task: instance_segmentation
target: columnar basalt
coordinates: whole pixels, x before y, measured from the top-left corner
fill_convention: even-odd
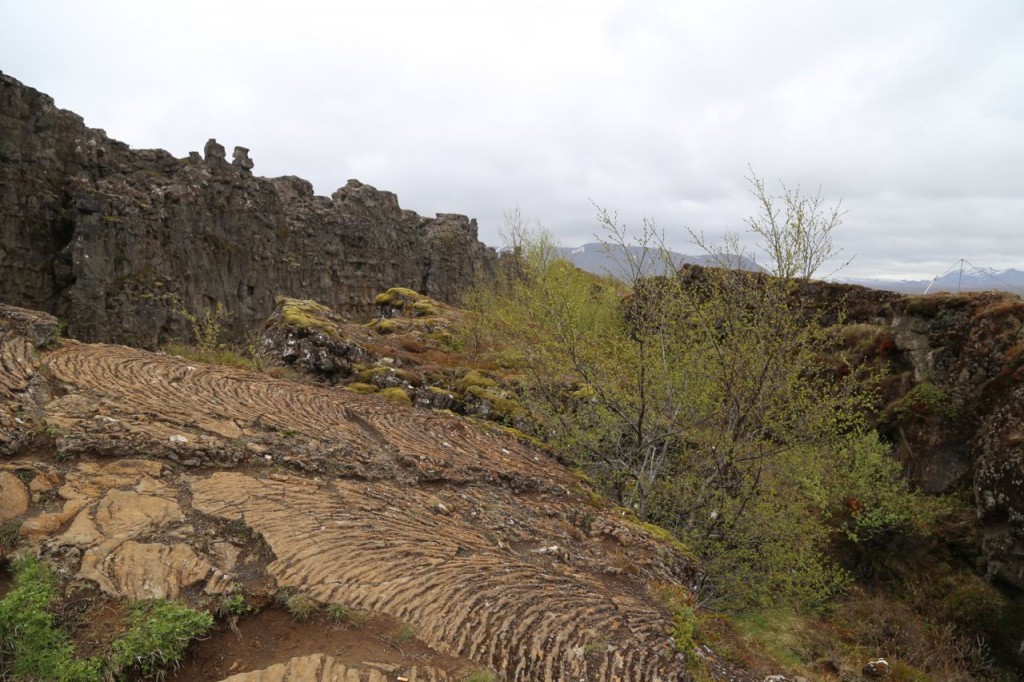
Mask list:
[[[236,336],[259,325],[273,310],[276,295],[312,298],[347,314],[372,314],[374,294],[391,286],[408,286],[443,301],[455,301],[476,276],[489,269],[495,253],[477,240],[477,223],[463,215],[440,214],[430,219],[401,208],[395,195],[352,180],[329,197],[316,196],[310,183],[297,177],[265,178],[254,176],[248,148],[236,146],[230,162],[223,145],[211,139],[201,154],[179,159],[162,150],[135,150],[84,124],[80,116],[57,108],[51,98],[0,72],[0,301],[49,312],[66,320],[69,335],[83,340],[120,342],[150,347],[189,334],[183,311],[196,315],[222,307]]]

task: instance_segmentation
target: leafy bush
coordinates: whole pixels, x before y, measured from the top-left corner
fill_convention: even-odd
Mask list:
[[[605,212],[599,214],[617,251],[626,254],[627,283],[584,273],[556,257],[544,235],[521,239],[495,281],[470,295],[475,309],[472,337],[486,360],[521,375],[521,400],[540,433],[568,460],[588,475],[610,500],[671,532],[704,560],[703,600],[732,610],[777,605],[817,607],[842,590],[849,578],[828,555],[832,539],[838,529],[859,537],[907,525],[908,508],[899,501],[907,488],[863,416],[874,398],[850,377],[837,378],[822,365],[822,354],[840,341],[816,319],[813,310],[794,310],[795,281],[724,269],[679,270],[666,255],[660,259],[653,228],[647,224],[638,248],[626,248],[622,228]],[[456,384],[464,394],[487,396],[492,379],[471,371]],[[848,496],[863,504],[863,514],[837,515]],[[856,468],[856,477],[838,474],[844,466]]]
[[[54,617],[47,609],[59,594],[54,575],[38,558],[26,557],[13,562],[14,587],[0,603],[0,679],[8,679],[8,675],[16,679],[59,680],[66,682],[94,682],[99,680],[103,661],[97,658],[76,661],[69,635],[54,623]]]
[[[222,595],[217,601],[214,611],[217,616],[223,618],[242,615],[250,611],[245,601],[244,595],[240,593]]]
[[[141,675],[146,676],[177,665],[189,643],[207,632],[213,624],[213,616],[208,613],[196,611],[181,603],[163,600],[147,600],[132,603],[127,617],[128,631],[113,643],[111,649],[110,664],[115,671],[137,670]]]
[[[951,397],[940,388],[929,382],[924,382],[915,386],[903,396],[892,402],[886,409],[884,418],[890,421],[901,421],[914,420],[927,421],[935,418],[950,419],[956,416],[957,412]]]

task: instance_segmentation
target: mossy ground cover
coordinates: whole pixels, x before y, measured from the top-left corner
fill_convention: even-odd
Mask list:
[[[282,322],[285,326],[315,330],[322,332],[334,338],[339,338],[337,326],[331,319],[335,316],[330,309],[323,305],[313,301],[280,297],[277,302],[281,309],[282,317]]]

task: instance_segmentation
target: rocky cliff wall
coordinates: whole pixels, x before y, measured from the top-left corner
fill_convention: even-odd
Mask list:
[[[908,361],[906,385],[914,387],[890,406],[888,428],[912,477],[928,490],[943,491],[965,482],[971,483],[983,532],[983,547],[990,576],[1024,590],[1024,410],[1024,302],[1016,295],[999,292],[903,298],[894,304],[891,327],[896,347]]]
[[[923,296],[904,296],[839,285],[826,285],[811,294],[826,301],[844,300],[847,313],[844,332],[849,360],[865,360],[878,371],[880,406],[878,430],[895,445],[908,476],[917,487],[935,494],[967,487],[973,490],[988,576],[1024,591],[1024,358],[1024,303],[1018,295],[997,291]]]
[[[211,139],[202,155],[179,159],[162,150],[135,150],[85,125],[81,117],[56,107],[52,99],[0,72],[0,301],[53,313],[67,321],[67,334],[86,341],[107,341],[149,346],[188,335],[183,310],[197,315],[222,305],[236,334],[260,325],[274,309],[274,298],[280,295],[315,299],[341,312],[370,315],[375,293],[392,286],[410,287],[443,301],[454,302],[476,276],[490,269],[495,253],[477,240],[477,224],[463,215],[441,214],[429,219],[401,208],[395,195],[352,180],[329,198],[314,195],[311,183],[296,177],[266,178],[254,176],[247,149],[236,147],[233,161],[228,161],[224,148]]]

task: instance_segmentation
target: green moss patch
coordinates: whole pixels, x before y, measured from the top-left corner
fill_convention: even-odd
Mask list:
[[[399,330],[399,324],[397,320],[391,319],[385,319],[381,320],[376,320],[369,325],[373,328],[380,334],[384,335],[392,333]]]
[[[397,387],[383,389],[380,393],[381,396],[393,402],[412,407],[412,400],[406,391]]]
[[[460,393],[464,393],[471,387],[477,387],[492,388],[497,386],[497,381],[486,376],[476,370],[471,370],[461,377],[456,383],[456,388]]]
[[[359,382],[354,382],[347,385],[345,388],[350,391],[361,394],[377,393],[380,390],[378,386],[371,384]]]
[[[475,385],[471,385],[465,390],[464,394],[467,398],[471,396],[488,402],[497,417],[509,419],[528,416],[528,412],[518,401],[505,397],[496,391],[490,389],[483,386]]]
[[[394,308],[401,308],[427,298],[411,289],[400,287],[393,287],[375,297],[375,303],[379,306],[390,306]]]
[[[281,307],[282,322],[285,326],[310,329],[322,332],[335,338],[340,338],[336,325],[330,319],[333,314],[331,310],[325,306],[314,301],[279,297],[276,301],[277,305]]]
[[[423,317],[430,316],[435,316],[439,314],[439,309],[433,301],[427,300],[422,300],[414,303],[412,307],[413,313],[414,315]]]

